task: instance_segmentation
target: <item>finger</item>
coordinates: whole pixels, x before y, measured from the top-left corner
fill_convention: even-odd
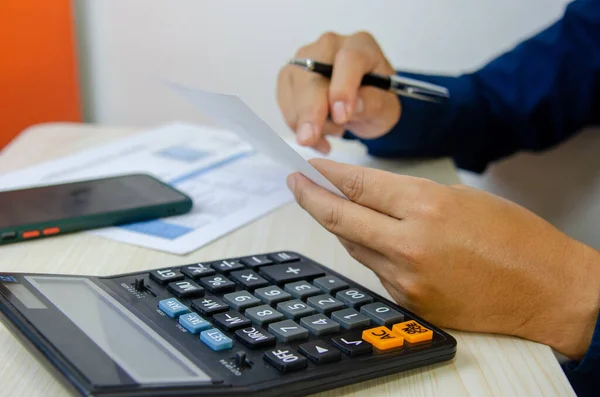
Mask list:
[[[323,128],[324,134],[324,135],[328,135],[338,137],[344,136],[343,135],[345,131],[345,126],[338,125],[329,120],[327,121],[326,121]]]
[[[351,256],[360,263],[372,270],[377,274],[383,274],[389,265],[389,261],[386,256],[372,249],[362,246],[340,237],[337,238]]]
[[[337,187],[352,202],[398,219],[404,219],[419,208],[423,202],[435,196],[437,189],[443,186],[434,182],[421,178],[397,174],[380,170],[340,163],[324,159],[312,159],[308,160],[314,167]]]
[[[329,99],[332,117],[334,122],[338,124],[344,124],[349,120],[355,109],[358,95],[358,91],[363,77],[368,72],[372,71],[378,58],[376,53],[369,44],[353,36],[346,40],[340,49],[337,53],[334,61],[329,94]]]
[[[328,84],[325,78],[319,76],[309,80],[300,77],[300,82],[294,79],[293,83],[293,90],[296,94],[294,100],[294,108],[296,112],[296,127],[297,140],[300,145],[313,147],[323,138],[324,134],[323,128],[328,114]]]
[[[320,140],[324,136],[323,127],[329,111],[328,100],[329,80],[318,74],[300,70],[290,65],[293,70],[291,77],[291,92],[293,92],[293,100],[296,119],[294,123],[297,136],[297,140],[300,145],[315,147],[319,142],[319,146],[322,150],[326,145]],[[341,36],[329,32],[324,34],[315,42],[299,49],[296,54],[297,57],[314,59],[326,63],[331,63],[341,40]]]
[[[331,150],[331,146],[329,142],[324,138],[320,138],[320,140],[312,147],[316,150],[324,154],[328,154]]]
[[[318,186],[299,173],[293,173],[287,179],[288,185],[299,205],[327,230],[336,235],[357,244],[362,245],[383,253],[393,250],[394,240],[397,235],[401,235],[397,227],[398,221],[386,215],[381,214],[340,197]]]
[[[392,129],[400,118],[401,114],[400,100],[395,93],[386,91],[372,87],[361,87],[358,92],[358,97],[356,110],[351,116],[345,127],[356,135],[362,138],[373,139],[384,135]]]

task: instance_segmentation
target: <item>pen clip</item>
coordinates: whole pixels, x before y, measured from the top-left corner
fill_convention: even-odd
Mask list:
[[[433,84],[397,75],[390,76],[391,86],[390,88],[399,95],[436,103],[440,103],[444,100],[449,98],[449,92],[447,88]]]

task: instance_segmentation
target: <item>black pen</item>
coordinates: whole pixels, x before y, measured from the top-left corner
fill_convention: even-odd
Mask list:
[[[447,88],[422,81],[396,75],[391,75],[387,76],[370,73],[364,76],[360,86],[371,86],[395,92],[396,94],[430,102],[440,102],[449,98],[449,92]],[[298,66],[312,72],[318,73],[328,78],[331,78],[333,69],[332,65],[315,61],[311,59],[299,58],[289,60],[289,64]]]

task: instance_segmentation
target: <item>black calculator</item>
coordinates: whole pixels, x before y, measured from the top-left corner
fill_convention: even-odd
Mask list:
[[[74,392],[87,396],[302,396],[450,359],[456,355],[456,339],[401,307],[331,270],[295,252],[276,252],[107,277],[0,273],[0,316],[5,325]]]

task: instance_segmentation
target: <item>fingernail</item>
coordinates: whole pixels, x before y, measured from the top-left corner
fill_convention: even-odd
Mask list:
[[[360,98],[357,99],[356,110],[356,114],[361,114],[364,109],[364,103],[362,99]]]
[[[294,174],[289,174],[286,180],[289,189],[293,192],[295,187],[295,178]]]
[[[311,124],[309,123],[303,123],[299,128],[297,131],[297,138],[300,143],[306,143],[312,140],[314,134],[314,130]]]
[[[343,101],[338,101],[334,103],[333,108],[333,114],[334,122],[338,124],[342,124],[347,122],[347,110],[345,105]]]

